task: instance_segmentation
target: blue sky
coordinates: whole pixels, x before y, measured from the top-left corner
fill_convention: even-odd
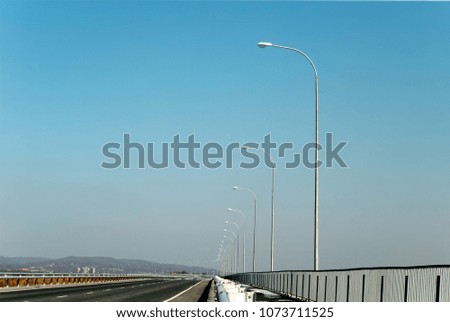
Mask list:
[[[280,49],[256,47],[258,40],[299,48],[311,57],[318,68],[320,87],[320,139],[332,131],[335,141],[349,141],[342,154],[350,168],[322,168],[320,174],[320,268],[391,265],[446,264],[450,262],[449,164],[450,10],[449,3],[321,2],[56,2],[25,2],[1,1],[0,6],[0,206],[0,219],[4,228],[0,235],[0,255],[61,257],[71,255],[145,259],[163,262],[212,265],[220,245],[225,220],[240,221],[225,211],[226,207],[241,208],[247,215],[247,236],[251,236],[251,198],[230,188],[235,185],[249,187],[259,195],[257,270],[269,269],[270,223],[270,169],[262,166],[252,170],[232,169],[117,169],[101,169],[103,144],[121,140],[124,132],[137,142],[170,142],[177,133],[185,140],[192,133],[202,143],[261,142],[267,133],[277,142],[293,142],[296,148],[314,140],[314,79],[311,67],[302,56]],[[275,269],[312,269],[313,213],[313,170],[302,167],[292,170],[277,168]],[[250,255],[250,237],[247,250]]]

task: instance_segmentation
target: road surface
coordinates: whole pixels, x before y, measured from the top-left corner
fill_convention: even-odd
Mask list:
[[[183,280],[151,279],[131,282],[109,283],[93,285],[72,286],[64,287],[44,287],[22,290],[18,289],[4,292],[0,292],[0,302],[24,302],[22,301],[35,302],[98,302],[162,302],[170,299],[173,300],[179,294],[200,282],[193,280]]]

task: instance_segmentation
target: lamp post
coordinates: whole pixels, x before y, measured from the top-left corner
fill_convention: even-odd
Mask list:
[[[248,188],[239,187],[234,185],[233,190],[238,190],[247,191],[251,193],[253,197],[254,218],[253,229],[253,272],[257,271],[256,270],[256,232],[257,212],[257,200],[256,195],[253,191]],[[244,272],[246,271],[245,268],[245,217],[242,212],[241,212],[244,217]],[[228,210],[232,210],[234,209],[228,208]]]
[[[237,273],[236,249],[234,251],[230,252],[231,264],[231,269],[233,273]],[[228,239],[230,240],[232,244],[231,244],[231,248],[232,250],[232,245],[234,243],[236,243],[236,239],[233,239],[233,238],[227,235],[223,235],[223,237]],[[228,231],[225,228],[224,232]],[[236,238],[236,236],[233,232],[234,237]],[[234,257],[233,255],[234,252]]]
[[[220,262],[221,266],[220,265],[221,274],[224,275],[227,273],[227,265],[225,253],[226,251],[224,247],[224,240],[222,240],[220,245],[218,254],[216,262]]]
[[[222,244],[224,248],[223,249],[224,255],[223,253],[224,258],[224,262],[225,266],[224,270],[225,274],[233,273],[233,260],[231,256],[230,255],[230,244],[225,245],[225,240],[228,239],[231,241],[233,241],[231,238],[231,237],[223,235],[223,237]]]
[[[318,136],[319,130],[318,113],[318,75],[317,70],[312,60],[303,52],[295,48],[289,47],[273,44],[269,42],[259,42],[258,44],[259,48],[272,47],[290,50],[300,54],[306,58],[311,65],[314,71],[315,77],[315,143],[316,147],[315,152],[315,189],[314,212],[314,270],[319,270],[319,249],[318,245],[319,237],[318,220],[319,212],[318,195],[319,175],[318,170],[319,166],[318,153],[319,147]]]
[[[250,147],[245,145],[240,148],[243,149],[248,149],[246,150],[253,149],[262,152],[268,157],[272,165],[272,182],[271,203],[271,248],[270,263],[271,271],[275,270],[274,269],[274,228],[275,218],[274,204],[275,182],[275,164],[272,159],[270,155],[265,151],[261,149]]]
[[[217,270],[219,271],[219,275],[223,274],[222,271],[221,266],[222,262],[221,253],[222,249],[220,247],[218,253],[216,260],[215,258],[215,262],[217,262]]]
[[[225,224],[235,225],[237,233],[236,241],[237,239],[237,244],[236,248],[237,250],[236,257],[239,259],[240,239],[240,228],[238,224],[234,222],[226,221],[225,220]],[[227,232],[233,233],[233,231],[225,229],[224,231]],[[239,269],[239,260],[238,260],[237,264]]]
[[[243,211],[236,209],[231,208],[227,208],[227,210],[231,212],[235,212],[241,214],[243,218],[243,272],[247,271],[246,270],[246,219],[244,214]]]

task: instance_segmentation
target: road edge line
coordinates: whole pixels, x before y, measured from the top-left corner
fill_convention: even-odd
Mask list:
[[[163,301],[164,302],[169,302],[174,299],[178,297],[191,289],[198,285],[202,282],[204,281],[202,280],[197,283],[191,286],[185,290],[172,297],[168,299]]]

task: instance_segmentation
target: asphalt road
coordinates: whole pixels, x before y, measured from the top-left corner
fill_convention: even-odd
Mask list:
[[[66,287],[46,287],[4,292],[0,292],[0,302],[21,302],[25,301],[32,302],[105,302],[162,302],[182,292],[198,282],[194,280],[174,280],[152,279],[138,281],[118,283],[112,283],[93,285],[89,285]]]

